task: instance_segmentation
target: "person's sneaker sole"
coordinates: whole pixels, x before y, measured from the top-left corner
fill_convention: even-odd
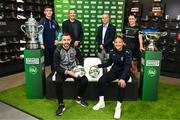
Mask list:
[[[84,107],[88,107],[85,105],[81,104],[81,102],[80,101],[76,101],[76,103],[77,103]]]
[[[104,106],[100,107],[98,109],[94,109],[94,106],[93,109],[95,111],[99,110],[106,107]]]
[[[62,113],[58,114],[55,115],[60,116],[61,116],[65,110],[65,109],[64,107]]]

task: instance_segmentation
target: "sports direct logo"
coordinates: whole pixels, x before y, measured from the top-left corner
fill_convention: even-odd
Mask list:
[[[29,72],[34,75],[37,74],[38,70],[36,66],[30,66],[29,68]]]
[[[150,68],[148,71],[148,76],[152,77],[156,76],[157,72],[158,71],[154,68]]]

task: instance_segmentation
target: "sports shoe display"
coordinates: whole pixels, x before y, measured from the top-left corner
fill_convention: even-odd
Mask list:
[[[56,114],[57,116],[61,116],[65,110],[65,108],[64,104],[60,104],[58,107],[57,111],[56,109]]]
[[[22,0],[16,0],[18,4],[19,3],[24,3],[24,1]]]
[[[26,19],[26,17],[21,15],[17,15],[17,19]]]
[[[105,107],[105,102],[98,102],[94,107],[93,105],[93,110],[97,110],[101,109]]]
[[[24,9],[19,7],[17,7],[17,11],[24,11]]]
[[[4,19],[4,13],[2,12],[0,12],[0,19]]]
[[[120,119],[121,115],[121,107],[117,107],[115,108],[114,119]]]
[[[76,102],[77,103],[83,106],[83,107],[87,107],[88,105],[87,101],[85,99],[77,97]]]

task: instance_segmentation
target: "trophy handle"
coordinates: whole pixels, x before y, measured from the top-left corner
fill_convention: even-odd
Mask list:
[[[21,30],[26,34],[25,30],[22,28],[25,28],[25,25],[21,25]]]
[[[146,32],[145,35],[146,40],[149,40],[148,34]]]

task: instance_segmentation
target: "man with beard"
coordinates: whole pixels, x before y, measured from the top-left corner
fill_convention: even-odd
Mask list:
[[[56,74],[56,93],[58,101],[58,108],[56,112],[56,115],[62,115],[65,109],[65,106],[63,100],[63,94],[62,88],[63,84],[67,77],[68,78],[73,78],[77,86],[78,90],[77,99],[76,97],[76,102],[80,104],[85,107],[88,106],[88,105],[83,96],[86,90],[88,82],[87,76],[79,77],[73,72],[73,68],[77,66],[77,64],[76,59],[77,61],[78,59],[82,66],[82,62],[81,57],[78,53],[75,48],[70,46],[71,40],[71,38],[69,34],[63,34],[61,38],[62,42],[62,46],[61,47],[56,49],[54,53],[54,67]]]

